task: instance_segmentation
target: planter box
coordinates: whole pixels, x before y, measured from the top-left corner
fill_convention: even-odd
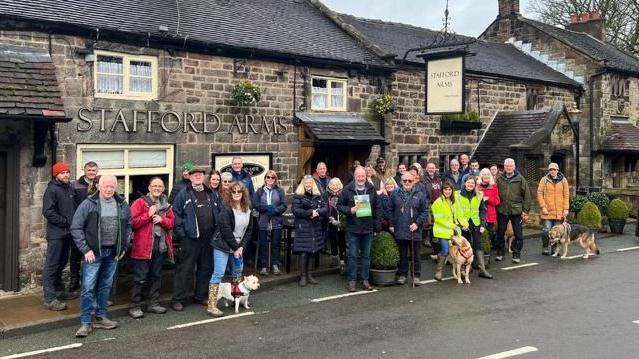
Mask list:
[[[386,286],[395,285],[396,274],[397,270],[395,269],[388,270],[370,269],[370,278],[373,284],[380,286]]]
[[[474,122],[466,121],[457,121],[445,120],[441,119],[440,122],[440,130],[453,130],[457,129],[462,130],[468,130],[479,129],[482,127],[482,123],[478,121]]]
[[[612,233],[618,234],[622,234],[626,223],[626,220],[615,220],[609,219],[609,224],[611,232]]]

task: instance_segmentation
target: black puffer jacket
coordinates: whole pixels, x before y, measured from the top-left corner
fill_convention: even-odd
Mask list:
[[[247,228],[241,241],[238,243],[235,239],[233,232],[235,228],[235,216],[231,207],[222,204],[220,211],[216,215],[217,230],[211,241],[211,244],[214,248],[224,252],[232,253],[240,247],[246,248],[252,235],[253,222],[254,220],[253,216],[249,214],[249,223]]]
[[[324,248],[325,240],[322,229],[322,223],[326,217],[327,213],[327,205],[322,199],[321,195],[311,195],[307,194],[301,195],[296,194],[293,198],[292,211],[295,217],[295,227],[294,252],[299,253],[315,253]],[[313,210],[318,210],[319,217],[311,218]]]
[[[69,184],[64,184],[55,180],[50,180],[43,196],[43,204],[42,213],[47,221],[47,230],[46,234],[47,240],[61,239],[70,236],[70,229],[75,211],[77,206],[74,197],[74,192]]]

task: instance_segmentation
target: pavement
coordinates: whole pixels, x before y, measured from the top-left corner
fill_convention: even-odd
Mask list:
[[[60,312],[49,311],[43,307],[41,292],[35,292],[29,294],[4,297],[0,298],[0,338],[8,338],[36,333],[78,324],[79,319],[79,299],[67,301],[68,309]],[[126,278],[120,278],[116,297],[114,301],[115,305],[109,308],[110,317],[117,318],[126,315],[128,307],[128,285],[130,281]],[[296,282],[298,278],[294,260],[291,272],[279,276],[270,275],[259,277],[262,284],[262,291]],[[172,271],[165,271],[162,298],[163,302],[168,305],[170,298]],[[540,234],[539,230],[525,230],[525,248],[540,247],[540,244],[530,244],[534,241],[538,242]],[[317,272],[318,276],[335,274],[336,269],[330,267],[328,256],[322,256],[322,262]],[[626,233],[634,233],[634,226],[630,225],[626,227]],[[430,249],[424,247],[423,257],[431,253]],[[601,240],[610,234],[598,236]],[[429,266],[423,270],[428,274]]]

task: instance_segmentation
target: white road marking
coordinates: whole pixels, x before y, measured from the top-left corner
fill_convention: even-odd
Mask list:
[[[379,291],[376,289],[371,290],[373,291],[360,291],[343,294],[326,297],[319,298],[313,299],[310,301],[316,303],[346,297],[365,294],[373,293]]]
[[[617,252],[622,252],[626,251],[635,250],[639,249],[639,246],[633,246],[635,247],[630,247],[626,248],[616,249]]]
[[[192,326],[210,323],[225,320],[232,319],[245,316],[253,315],[256,313],[252,311],[243,313],[231,315],[222,317],[204,320],[177,325],[166,328],[168,330],[178,329]]]
[[[579,258],[583,258],[583,255],[574,255],[572,256],[568,256],[564,258],[560,258],[562,257],[559,258],[566,260],[564,259],[570,259],[568,260]]]
[[[0,359],[8,359],[19,358],[36,355],[46,353],[64,350],[69,349],[78,348],[82,346],[84,344],[80,343],[74,343],[68,345],[56,347],[40,350],[22,353],[5,356],[0,357]]]
[[[633,321],[633,323],[638,324],[639,324],[639,320],[635,320],[637,321]]]
[[[523,347],[503,352],[490,355],[482,357],[476,359],[500,359],[507,358],[527,353],[534,352],[538,351],[538,349],[534,347],[528,346],[524,347]]]
[[[420,281],[420,284],[428,284],[438,282],[438,281],[434,279],[429,279],[431,280],[426,280]],[[453,279],[452,275],[451,277],[443,277],[441,281],[451,280]]]
[[[528,267],[538,265],[538,263],[534,262],[532,263],[527,263],[525,264],[508,267],[504,267],[500,269],[506,271],[511,270]]]

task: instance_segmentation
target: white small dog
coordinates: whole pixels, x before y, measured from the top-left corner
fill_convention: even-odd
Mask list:
[[[220,283],[218,291],[217,300],[225,299],[225,307],[228,307],[230,302],[235,302],[235,313],[239,313],[240,304],[242,304],[245,309],[250,309],[248,299],[251,291],[257,290],[260,286],[258,277],[251,275],[244,278],[239,284],[235,285],[231,283]]]

